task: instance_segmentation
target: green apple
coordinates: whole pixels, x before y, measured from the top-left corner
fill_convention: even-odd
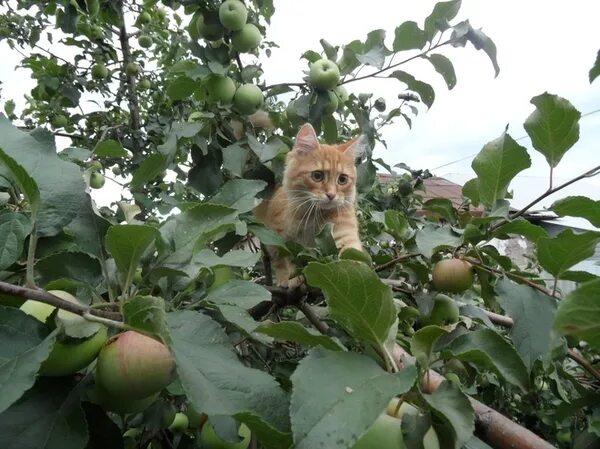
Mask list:
[[[253,84],[244,84],[237,89],[234,96],[234,107],[242,114],[249,115],[254,113],[260,109],[264,102],[264,97],[260,88]]]
[[[432,283],[436,290],[452,293],[460,293],[468,289],[473,284],[474,276],[472,266],[468,262],[458,259],[444,259],[435,264],[432,273]]]
[[[159,397],[158,393],[149,396],[141,399],[133,399],[112,395],[106,391],[103,387],[96,382],[89,393],[89,397],[90,401],[101,406],[105,410],[123,415],[133,413],[138,413],[148,408]]]
[[[234,82],[230,77],[215,75],[214,76],[210,76],[206,82],[205,87],[208,101],[216,103],[227,104],[232,103],[236,90],[236,86]]]
[[[96,371],[96,378],[100,386],[111,395],[128,399],[142,399],[159,392],[173,380],[174,372],[174,363],[168,348],[159,341],[134,331],[127,331],[110,338],[101,350],[97,360]]]
[[[457,323],[459,318],[459,309],[455,301],[451,298],[443,294],[439,294],[434,297],[434,304],[429,317],[429,323],[433,325],[449,325]]]
[[[151,83],[149,79],[145,78],[141,80],[140,80],[138,84],[140,88],[146,90],[150,88],[151,87]]]
[[[104,32],[102,28],[98,25],[92,25],[90,28],[90,35],[91,39],[96,40],[102,39],[104,36]]]
[[[96,160],[94,160],[89,164],[89,168],[96,171],[101,170],[103,167],[101,162]]]
[[[182,433],[186,431],[189,425],[189,420],[186,414],[181,412],[177,412],[172,422],[168,427],[169,430],[174,433]]]
[[[306,121],[306,119],[299,115],[297,105],[297,100],[293,100],[288,103],[286,110],[286,115],[289,122],[294,126],[296,126]]]
[[[133,278],[133,282],[137,285],[141,284],[143,280],[142,268],[138,268],[135,273]]]
[[[259,29],[253,24],[245,24],[240,30],[233,33],[231,40],[232,45],[234,49],[241,53],[249,52],[257,48],[260,44],[262,40],[262,36]]]
[[[338,98],[340,106],[342,106],[349,99],[349,95],[346,89],[343,85],[339,85],[334,88],[334,92]]]
[[[150,36],[142,34],[138,37],[138,41],[139,45],[143,48],[148,48],[152,46],[153,42],[152,38]]]
[[[226,0],[221,5],[219,9],[219,18],[222,25],[227,29],[231,31],[239,31],[246,24],[248,13],[247,9],[241,1],[237,0]]]
[[[340,74],[338,66],[334,62],[327,59],[320,59],[311,65],[309,73],[310,82],[316,89],[323,90],[329,90],[334,88],[340,80]]]
[[[245,449],[250,445],[251,431],[245,424],[241,424],[238,434],[243,440],[237,443],[232,443],[222,440],[216,433],[211,423],[206,421],[202,428],[200,439],[204,449]]]
[[[156,13],[160,21],[164,20],[166,18],[167,14],[165,10],[161,8],[160,8],[156,10]]]
[[[140,71],[140,67],[137,63],[131,62],[126,65],[125,70],[127,76],[136,76],[138,75]]]
[[[79,34],[87,36],[91,33],[91,28],[89,24],[78,17],[78,19],[76,23],[76,29]]]
[[[62,128],[68,125],[69,121],[67,117],[63,114],[57,114],[51,119],[51,123],[52,127],[56,129],[58,128]]]
[[[104,64],[98,63],[93,66],[91,71],[93,79],[101,80],[106,79],[108,76],[108,70]]]
[[[405,447],[401,427],[401,420],[383,413],[377,419],[369,429],[352,447],[352,449],[404,449]]]
[[[99,189],[103,187],[105,183],[105,178],[102,174],[97,172],[93,172],[92,174],[91,172],[89,184],[91,188],[95,189]]]
[[[219,20],[218,13],[215,11],[207,11],[202,14],[198,15],[196,22],[197,31],[199,35],[205,39],[210,41],[214,41],[218,40],[222,38],[224,34],[224,29]]]
[[[144,25],[150,23],[151,19],[151,17],[149,13],[145,11],[138,16],[137,23],[141,25]]]
[[[333,91],[329,91],[327,92],[328,98],[328,102],[324,105],[323,110],[323,115],[330,115],[334,113],[337,109],[338,107],[338,99],[334,92]]]
[[[42,364],[38,373],[43,376],[65,376],[73,374],[81,370],[90,364],[96,357],[107,338],[107,329],[103,325],[94,335],[88,338],[80,339],[71,339],[63,335],[59,335],[48,357]],[[22,311],[45,323],[47,318],[51,315],[55,307],[47,304],[32,300],[28,300],[20,306]],[[72,303],[79,303],[78,299],[67,292],[56,290],[49,290],[50,293]],[[83,320],[83,318],[69,312],[61,311],[66,315]]]
[[[113,174],[117,176],[121,175],[122,172],[120,167],[118,166],[113,166],[111,170]]]

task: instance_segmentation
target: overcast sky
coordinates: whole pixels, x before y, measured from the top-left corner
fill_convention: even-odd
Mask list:
[[[526,135],[521,125],[534,108],[529,102],[532,97],[546,91],[568,98],[583,114],[600,109],[600,79],[590,86],[587,76],[600,46],[597,30],[597,19],[600,15],[600,2],[589,0],[564,1],[544,0],[464,0],[457,20],[468,19],[475,28],[481,27],[496,42],[501,73],[496,79],[488,57],[472,47],[442,50],[455,64],[458,82],[453,91],[448,91],[442,79],[426,61],[414,61],[402,68],[434,86],[437,98],[429,112],[423,109],[410,131],[401,119],[385,131],[388,149],[378,148],[376,154],[392,165],[402,161],[414,168],[430,168],[437,175],[462,183],[473,177],[470,159],[440,168],[435,168],[478,152],[485,143],[499,136],[508,123],[510,135],[516,138]],[[370,30],[386,29],[391,44],[395,27],[410,19],[421,24],[436,2],[428,0],[401,1],[397,0],[304,0],[300,2],[275,0],[276,12],[266,38],[281,45],[264,64],[267,83],[300,81],[307,62],[298,58],[307,49],[320,50],[319,39],[324,38],[334,45],[343,44],[357,38],[363,39]],[[600,112],[581,119],[581,139],[568,154],[555,172],[557,183],[566,180],[600,163]],[[543,157],[532,151],[533,166],[513,183],[516,206],[521,205],[546,189],[548,168]],[[2,57],[0,72],[5,97],[19,97],[34,85],[13,69],[19,59],[17,54],[9,54],[6,46],[0,46]],[[349,84],[351,92],[372,92],[387,99],[389,105],[393,105],[401,88],[399,81],[378,79]],[[565,193],[585,193],[600,200],[600,178],[593,178],[583,182]],[[518,141],[530,149],[529,139]],[[107,189],[118,192],[114,185]],[[553,198],[549,198],[545,205],[551,204]]]

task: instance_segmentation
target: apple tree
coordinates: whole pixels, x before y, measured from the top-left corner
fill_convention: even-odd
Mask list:
[[[472,162],[477,177],[464,186],[464,208],[442,198],[423,201],[423,180],[432,174],[400,164],[393,183],[380,184],[376,171],[392,169],[371,153],[385,127],[408,126],[436,100],[433,86],[408,72],[414,59],[427,60],[451,90],[458,77],[446,52],[449,47],[472,47],[487,56],[498,74],[494,41],[467,21],[456,22],[461,0],[439,2],[422,23],[404,21],[391,34],[377,29],[349,43],[321,41],[321,48],[303,52],[307,71],[288,83],[267,85],[262,66],[277,44],[268,40],[269,22],[276,10],[271,0],[144,0],[0,1],[0,42],[21,57],[20,65],[36,83],[19,109],[8,88],[0,92],[5,115],[0,116],[0,448],[127,448],[426,448],[589,447],[600,438],[597,359],[600,340],[600,281],[594,275],[571,268],[594,253],[600,233],[565,231],[555,236],[522,217],[543,198],[600,171],[597,165],[564,185],[552,185],[525,209],[510,209],[509,182],[530,164],[530,150],[541,152],[553,169],[579,138],[579,113],[568,100],[546,92],[531,99],[534,109],[525,124],[533,149],[522,147],[506,131],[486,144]],[[256,221],[251,211],[281,179],[285,157],[301,124],[311,122],[324,142],[335,143],[365,133],[371,149],[358,163],[358,212],[365,251],[337,251],[327,225],[310,248],[286,240]],[[294,258],[305,284],[293,290],[274,286],[266,245]],[[586,197],[565,197],[551,206],[556,215],[582,217],[599,227],[598,202]],[[529,240],[536,249],[526,267],[501,254],[492,243],[516,235]],[[362,79],[388,78],[399,91],[395,105],[356,89]],[[108,207],[95,205],[109,185],[119,185],[121,197]],[[559,279],[575,281],[578,288],[564,296],[557,287]],[[600,59],[590,71],[590,82],[600,74]],[[548,286],[541,278],[544,272],[554,279]]]

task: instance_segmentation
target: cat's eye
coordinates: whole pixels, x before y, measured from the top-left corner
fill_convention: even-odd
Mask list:
[[[338,184],[343,185],[344,185],[348,182],[349,178],[348,175],[344,174],[340,174],[338,178]]]
[[[324,172],[320,170],[316,170],[311,172],[311,178],[316,182],[320,182],[324,180]]]

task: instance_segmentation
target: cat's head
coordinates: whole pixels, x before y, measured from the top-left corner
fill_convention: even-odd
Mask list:
[[[306,205],[314,205],[323,210],[339,209],[354,204],[356,193],[356,172],[355,160],[362,155],[366,148],[367,142],[366,138],[362,136],[344,143],[333,145],[320,144],[313,128],[310,124],[306,124],[298,132],[294,146],[287,156],[283,181],[283,185],[289,197],[300,202],[306,201]]]

